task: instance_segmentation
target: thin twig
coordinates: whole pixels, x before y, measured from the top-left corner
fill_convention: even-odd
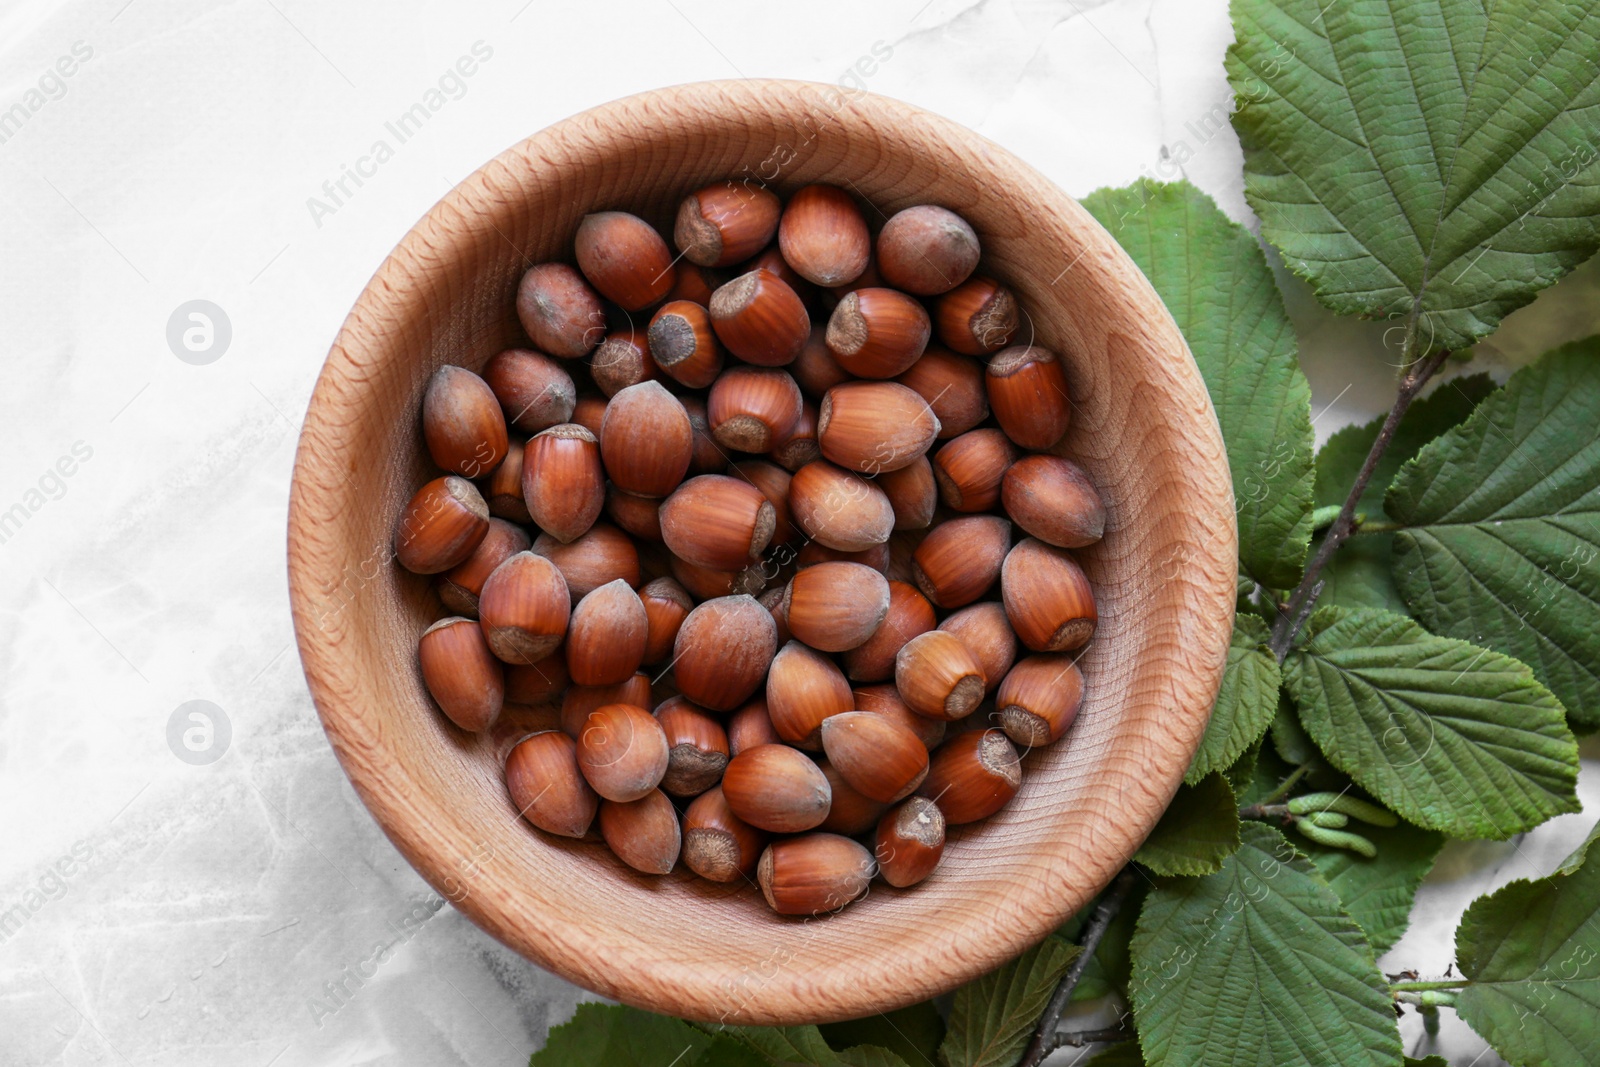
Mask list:
[[[1048,1052],[1065,1047],[1080,1048],[1090,1044],[1103,1043],[1112,1043],[1132,1040],[1135,1036],[1134,1031],[1121,1027],[1113,1027],[1095,1030],[1057,1033],[1051,1040]]]
[[[1136,877],[1131,865],[1124,868],[1100,899],[1080,938],[1081,952],[1064,975],[1041,1018],[1034,1037],[1019,1067],[1037,1067],[1049,1053],[1061,1015],[1109,926],[1135,885]]]
[[[1283,660],[1315,602],[1321,587],[1320,574],[1339,547],[1351,534],[1357,507],[1369,484],[1381,459],[1392,442],[1401,419],[1423,387],[1450,355],[1449,350],[1442,350],[1416,362],[1400,383],[1396,398],[1336,519],[1322,540],[1303,577],[1276,620],[1269,645],[1279,661]]]

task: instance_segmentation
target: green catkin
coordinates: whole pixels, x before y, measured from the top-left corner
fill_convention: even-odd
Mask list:
[[[1342,829],[1349,823],[1349,817],[1342,813],[1327,811],[1317,811],[1303,817],[1317,826],[1327,829]]]
[[[1392,827],[1398,823],[1397,817],[1386,809],[1347,794],[1323,793],[1306,794],[1287,801],[1287,808],[1292,814],[1303,816],[1318,812],[1336,812],[1375,826]]]
[[[1324,828],[1307,819],[1300,819],[1294,825],[1305,836],[1311,840],[1329,847],[1345,849],[1356,852],[1368,858],[1375,858],[1376,848],[1371,841],[1357,834],[1340,830]]]

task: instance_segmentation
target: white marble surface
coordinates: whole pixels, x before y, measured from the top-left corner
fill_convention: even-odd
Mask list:
[[[513,956],[437,900],[376,829],[339,772],[315,719],[291,641],[283,553],[286,500],[298,424],[329,342],[361,286],[398,238],[453,182],[524,135],[593,104],[666,83],[755,75],[838,81],[875,48],[893,50],[864,83],[967,123],[1035,164],[1071,193],[1182,170],[1243,220],[1239,149],[1230,129],[1202,141],[1193,129],[1228,97],[1219,60],[1230,35],[1223,0],[907,0],[789,5],[776,16],[723,0],[477,0],[469,3],[143,0],[8,0],[0,9],[0,108],[23,102],[27,117],[0,142],[4,388],[0,390],[0,511],[23,502],[30,516],[0,544],[0,913],[21,907],[0,941],[0,1061],[9,1064],[520,1064],[585,994]],[[1422,895],[1417,926],[1388,961],[1437,972],[1450,960],[1449,934],[1464,904],[1483,888],[1550,869],[1591,818],[1571,815],[1513,844],[1454,847]],[[1322,433],[1386,405],[1382,331],[1330,320],[1294,291]],[[1511,367],[1556,337],[1596,330],[1595,270],[1513,321],[1494,358]],[[430,122],[329,213],[307,206],[384,135],[384,124],[438,88],[447,98]],[[168,317],[195,298],[218,304],[232,325],[229,347],[206,366],[179,361],[167,344]],[[204,766],[176,758],[168,722],[190,700],[212,701],[231,728]],[[1454,1063],[1497,1063],[1464,1026],[1443,1035]],[[439,81],[476,44],[483,59],[469,79]],[[1593,757],[1582,782],[1591,811],[1600,797]]]

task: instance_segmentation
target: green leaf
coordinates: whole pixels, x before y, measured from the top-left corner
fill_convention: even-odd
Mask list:
[[[835,1051],[826,1041],[815,1025],[784,1027],[738,1027],[716,1028],[712,1031],[736,1041],[757,1055],[760,1063],[773,1065],[804,1064],[820,1067],[908,1067],[905,1060],[884,1048],[866,1045]]]
[[[1493,381],[1483,373],[1442,382],[1429,396],[1419,399],[1407,410],[1357,506],[1370,523],[1389,520],[1382,507],[1384,493],[1401,466],[1426,444],[1470,415],[1474,406],[1495,389]],[[1406,615],[1410,612],[1391,575],[1393,533],[1359,533],[1343,544],[1321,574],[1324,586],[1318,602],[1323,605],[1378,608]],[[1383,415],[1365,424],[1346,427],[1332,434],[1316,455],[1315,500],[1318,506],[1341,505],[1354,484],[1367,455],[1383,424]]]
[[[924,1001],[901,1009],[849,1021],[820,1025],[818,1029],[830,1046],[836,1049],[845,1049],[862,1045],[876,1045],[898,1055],[911,1067],[933,1067],[938,1047],[945,1031],[944,1020],[932,1001]]]
[[[1233,120],[1245,154],[1245,192],[1267,240],[1280,249],[1289,268],[1309,281],[1319,299],[1336,313],[1420,320],[1413,352],[1465,348],[1593,253],[1600,242],[1600,169],[1591,136],[1600,106],[1600,9],[1591,4],[1552,4],[1534,0],[1351,0],[1233,0],[1236,40],[1225,61],[1238,104]]]
[[[1310,420],[1310,388],[1298,365],[1295,334],[1260,246],[1247,230],[1227,218],[1209,197],[1188,183],[1161,184],[1142,179],[1125,189],[1098,189],[1082,203],[1107,228],[1139,266],[1168,307],[1194,355],[1216,409],[1236,490],[1241,565],[1253,578],[1272,588],[1291,588],[1300,579],[1311,532],[1313,438]]]
[[[1355,822],[1349,827],[1374,843],[1378,855],[1371,860],[1349,850],[1324,847],[1308,841],[1300,845],[1365,934],[1375,953],[1380,955],[1390,949],[1406,930],[1416,893],[1445,843],[1444,835],[1402,823],[1390,829]]]
[[[946,1035],[939,1052],[945,1067],[1012,1067],[1027,1045],[1043,1011],[1060,980],[1082,949],[1052,935],[1017,959],[961,988],[955,995]]]
[[[1146,900],[1133,942],[1132,1001],[1145,1058],[1154,1067],[1282,1067],[1330,1065],[1400,1067],[1401,1046],[1389,992],[1361,931],[1311,865],[1275,830],[1257,822],[1241,827],[1242,847],[1211,877],[1165,880]]]
[[[1414,614],[1429,628],[1524,660],[1562,701],[1575,728],[1600,729],[1600,336],[1558,348],[1513,376],[1505,388],[1489,397],[1466,422],[1429,445],[1400,471],[1385,503],[1390,514],[1411,528],[1395,535],[1393,577]]]
[[[1511,1063],[1579,1067],[1600,1063],[1600,975],[1600,852],[1566,872],[1533,881],[1517,881],[1472,903],[1456,932],[1458,968],[1472,982],[1456,995],[1457,1013]]]
[[[762,1061],[727,1038],[701,1030],[681,1020],[620,1005],[582,1003],[571,1020],[550,1030],[545,1046],[530,1058],[530,1067],[657,1067],[670,1061],[678,1067],[761,1067]]]
[[[1449,1063],[1442,1056],[1430,1056],[1423,1059],[1414,1059],[1410,1057],[1406,1057],[1404,1061],[1404,1067],[1450,1067]]]
[[[1195,784],[1214,772],[1226,769],[1265,732],[1275,713],[1280,679],[1277,661],[1266,648],[1269,634],[1266,624],[1256,615],[1240,613],[1236,617],[1223,678],[1206,731],[1185,779],[1187,784]]]
[[[1134,860],[1158,875],[1200,875],[1213,873],[1221,868],[1223,861],[1239,847],[1239,823],[1237,802],[1227,780],[1219,773],[1212,773],[1195,786],[1182,785],[1155,828],[1135,855]]]
[[[1332,764],[1409,822],[1458,837],[1507,837],[1576,808],[1577,748],[1558,703],[1521,662],[1462,641],[1431,635],[1411,620],[1382,611],[1321,608],[1311,618],[1306,645],[1292,650],[1284,665],[1286,685],[1297,703],[1303,725]]]

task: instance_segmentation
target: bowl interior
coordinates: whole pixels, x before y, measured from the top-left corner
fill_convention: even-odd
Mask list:
[[[427,880],[487,931],[530,958],[610,998],[699,1019],[768,1024],[855,1017],[937,994],[1000,964],[1058,926],[1114,875],[1159,818],[1198,742],[1219,682],[1233,612],[1235,531],[1226,458],[1205,388],[1180,336],[1142,275],[1086,212],[1026,165],[969,131],[893,100],[804,83],[747,81],[686,86],[633,97],[574,117],[505,152],[449,194],[409,233],[362,294],[332,349],[308,413],[297,460],[289,536],[292,595],[302,661],[325,728],[350,778],[386,833]],[[969,219],[984,242],[983,270],[1012,286],[1030,315],[1037,340],[1066,359],[1075,416],[1064,450],[1088,468],[1109,506],[1105,541],[1078,554],[1098,591],[1100,630],[1081,660],[1089,697],[1066,741],[1026,756],[1021,793],[994,818],[952,831],[942,865],[926,883],[905,892],[881,886],[839,914],[805,921],[775,918],[752,885],[708,884],[681,871],[660,879],[633,874],[598,844],[552,839],[519,819],[503,787],[502,762],[511,742],[541,724],[537,712],[512,713],[492,736],[470,736],[450,726],[430,703],[414,661],[418,634],[442,612],[427,582],[392,562],[394,516],[431,471],[419,435],[419,398],[432,371],[445,362],[477,368],[501,348],[527,343],[514,315],[513,292],[528,264],[569,257],[574,228],[587,211],[622,207],[669,231],[674,206],[689,189],[730,176],[765,182],[782,193],[818,180],[843,186],[883,216],[915,203],[943,204]]]

